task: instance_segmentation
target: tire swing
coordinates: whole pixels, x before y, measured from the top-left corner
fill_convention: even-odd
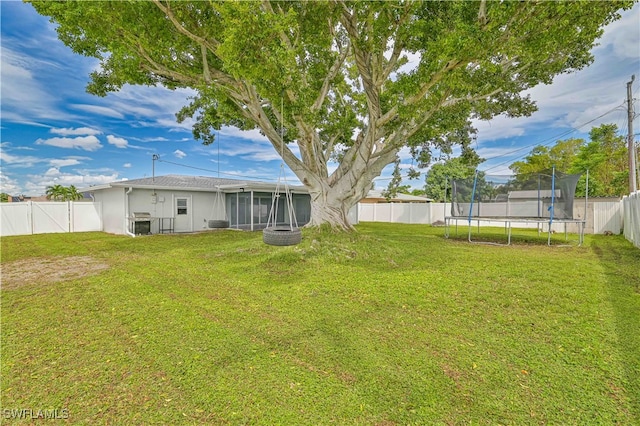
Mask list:
[[[226,209],[224,203],[224,198],[222,193],[218,186],[216,196],[214,200],[211,217],[216,219],[208,220],[208,227],[212,229],[218,229],[229,228],[229,221],[226,213]]]
[[[301,231],[298,227],[293,206],[292,195],[288,187],[284,173],[284,166],[281,164],[280,176],[272,200],[272,204],[266,227],[263,231],[263,242],[269,245],[278,246],[287,246],[299,244],[302,238]],[[277,225],[277,214],[281,201],[281,195],[284,195],[289,221],[288,225]],[[280,190],[280,178],[284,179],[284,194]]]
[[[293,206],[292,195],[289,189],[284,171],[284,160],[282,160],[280,167],[280,171],[275,191],[272,198],[272,203],[266,227],[263,231],[263,243],[275,246],[287,246],[299,244],[301,241],[302,235],[297,223]],[[281,195],[284,195],[284,201],[288,216],[288,224],[277,226],[277,215],[281,200]],[[284,145],[283,118],[281,124],[282,158],[284,158]],[[281,193],[281,182],[283,186],[284,193]],[[283,102],[282,100],[281,114],[283,114]]]

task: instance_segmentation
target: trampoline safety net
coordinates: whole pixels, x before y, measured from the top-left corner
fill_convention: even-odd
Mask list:
[[[577,183],[581,174],[566,174],[555,171],[545,174],[507,176],[489,175],[479,172],[474,177],[467,179],[451,179],[451,216],[456,217],[516,218],[573,219],[573,206]]]

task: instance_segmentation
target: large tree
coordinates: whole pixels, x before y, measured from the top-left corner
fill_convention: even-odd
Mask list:
[[[474,177],[478,166],[486,160],[479,157],[476,152],[468,149],[460,157],[451,157],[440,163],[433,164],[427,173],[425,181],[425,192],[426,196],[440,202],[450,201],[451,190],[452,186],[452,180],[468,180]]]
[[[617,124],[605,124],[592,128],[589,134],[590,142],[582,146],[574,159],[571,172],[582,173],[589,171],[589,196],[620,196],[628,194],[628,178],[629,174],[628,163],[628,148],[624,137],[618,133]]]
[[[550,83],[555,75],[580,69],[592,62],[590,51],[605,25],[619,17],[617,10],[631,7],[632,2],[366,1],[230,1],[190,2],[157,0],[150,2],[31,2],[38,12],[58,23],[59,38],[76,52],[102,60],[87,89],[100,96],[128,84],[164,85],[169,88],[190,87],[198,94],[178,115],[179,119],[195,117],[194,135],[211,144],[215,130],[224,125],[259,129],[311,193],[311,225],[326,223],[348,229],[347,211],[368,192],[373,179],[394,160],[402,147],[409,146],[421,166],[430,162],[430,148],[447,149],[453,143],[470,144],[466,131],[470,118],[489,119],[497,115],[520,116],[534,112],[535,103],[521,92],[541,83]],[[290,149],[290,143],[298,144],[299,157]],[[330,161],[338,162],[331,173],[327,167]],[[280,125],[286,130],[281,138]]]
[[[534,147],[530,153],[521,161],[514,162],[509,167],[515,174],[512,184],[516,186],[530,180],[532,176],[539,173],[550,174],[553,167],[557,171],[565,173],[581,173],[582,175],[578,184],[576,194],[584,194],[586,187],[586,172],[589,171],[589,196],[620,196],[628,193],[628,182],[627,145],[623,136],[618,133],[617,124],[603,124],[590,130],[588,142],[582,139],[559,140],[551,147],[541,145]]]
[[[543,145],[539,145],[533,148],[531,152],[521,161],[517,161],[509,166],[516,176],[521,175],[529,175],[544,172],[550,172],[555,166],[555,169],[564,173],[569,173],[576,156],[586,142],[582,139],[573,138],[565,140],[558,140],[555,145],[550,148]]]

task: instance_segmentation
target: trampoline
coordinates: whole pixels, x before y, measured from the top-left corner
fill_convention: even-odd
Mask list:
[[[469,242],[503,245],[510,245],[514,225],[524,228],[537,229],[539,235],[547,228],[547,244],[551,246],[552,234],[560,230],[564,231],[565,239],[568,243],[568,226],[578,233],[578,245],[583,244],[586,218],[574,216],[574,202],[577,184],[582,175],[557,172],[554,167],[550,172],[531,175],[501,176],[489,175],[476,171],[474,177],[469,179],[452,179],[450,188],[451,198],[451,216],[445,216],[445,237],[449,238],[453,227],[457,236],[460,223],[466,223]],[[474,240],[472,236],[473,225],[477,225],[479,235],[481,224],[488,226],[503,226],[507,238],[506,243],[499,243]],[[588,197],[588,171],[585,176],[585,217]]]

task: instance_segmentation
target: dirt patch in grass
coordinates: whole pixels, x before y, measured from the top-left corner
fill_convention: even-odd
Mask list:
[[[38,283],[43,284],[77,279],[98,274],[102,271],[108,269],[110,265],[89,256],[73,256],[71,257],[61,257],[33,258],[9,262],[2,265],[1,272],[1,277],[2,289],[7,290],[11,290]]]

